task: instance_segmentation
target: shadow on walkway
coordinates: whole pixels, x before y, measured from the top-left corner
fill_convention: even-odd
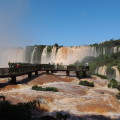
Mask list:
[[[16,82],[15,84],[12,84],[10,78],[9,81],[4,83],[0,83],[0,88],[2,88],[8,85],[15,85],[20,84],[24,84],[28,83],[28,82],[33,80],[38,77],[46,73],[44,72],[37,75],[34,75],[30,78],[28,78],[28,77]]]

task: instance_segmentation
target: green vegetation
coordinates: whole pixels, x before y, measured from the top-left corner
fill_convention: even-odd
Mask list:
[[[49,116],[50,115],[44,116],[39,118],[38,120],[67,120],[70,116],[70,114],[69,113],[63,114],[61,112],[57,112],[55,117]]]
[[[54,45],[55,47],[59,47],[59,46],[56,42]]]
[[[116,76],[115,75],[115,70],[112,68],[108,66],[107,65],[107,69],[106,73],[112,75]]]
[[[31,118],[32,110],[36,108],[36,104],[33,100],[33,102],[23,103],[19,103],[15,105],[14,104],[10,104],[10,102],[6,101],[0,101],[0,119],[3,120],[31,120]]]
[[[100,68],[98,67],[105,65],[108,67],[107,70],[107,74],[109,74],[110,76],[110,74],[114,75],[115,73],[115,71],[110,67],[115,66],[117,66],[120,71],[120,61],[119,63],[120,59],[120,54],[119,50],[120,46],[120,39],[116,40],[111,39],[110,41],[106,41],[99,44],[96,43],[90,46],[95,47],[96,51],[101,55],[95,58],[91,58],[90,61],[87,57],[87,62],[89,62],[90,69],[91,73],[94,73],[96,68]],[[116,47],[116,52],[118,53],[114,53],[114,47]],[[83,61],[85,61],[84,59]]]
[[[69,115],[71,114],[67,113],[62,114],[62,112],[56,112],[55,116],[53,117],[48,115],[44,116],[41,117],[41,112],[38,117],[38,113],[36,117],[34,112],[37,110],[38,110],[36,104],[38,104],[36,100],[32,101],[31,101],[27,103],[24,103],[12,104],[8,101],[0,101],[0,120],[66,120],[71,116]]]
[[[109,81],[111,82],[108,84],[109,89],[110,88],[118,88],[116,89],[120,90],[120,83],[117,81],[113,79]]]
[[[90,87],[94,87],[94,83],[93,82],[89,82],[85,80],[86,81],[81,81],[80,80],[79,85],[89,86]]]
[[[120,82],[117,81],[113,79],[109,81],[111,82],[108,84],[109,89],[110,88],[115,88],[119,90],[119,93],[116,95],[115,96],[119,101],[120,99]]]
[[[36,63],[40,63],[41,59],[41,57],[43,50],[45,47],[45,45],[37,45],[33,46],[27,46],[25,50],[25,60],[27,63],[31,63],[31,56],[34,49],[35,51],[34,50],[33,62]]]
[[[57,120],[65,120],[70,117],[70,113],[69,115],[68,113],[63,115],[61,112],[57,112],[56,115]]]
[[[110,68],[113,66],[117,66],[120,71],[120,61],[119,63],[120,59],[120,52],[116,52],[118,53],[113,53],[110,55],[100,55],[100,56],[95,58],[94,60],[89,62],[90,70],[93,74],[94,73],[96,68],[100,67],[101,66],[106,65],[107,67],[107,74],[115,74],[115,73],[114,69]]]
[[[57,88],[53,87],[48,87],[44,88],[41,86],[34,85],[33,87],[32,85],[32,90],[43,91],[49,91],[58,92]]]
[[[119,100],[120,100],[120,91],[115,97]]]
[[[45,45],[37,45],[33,46],[37,48],[36,49],[33,57],[34,61],[33,59],[34,63],[40,63],[41,61],[41,57],[43,50],[45,47]]]
[[[47,53],[51,53],[52,51],[53,46],[48,46],[47,49]]]
[[[96,69],[104,65],[107,66],[107,70],[106,73],[107,71],[107,75],[110,74],[111,74],[115,76],[115,72],[113,68],[110,67],[115,66],[117,66],[119,71],[120,71],[120,52],[116,52],[118,53],[113,53],[109,54],[101,55],[95,58],[96,57],[88,57],[84,58],[82,62],[80,63],[81,62],[77,62],[73,65],[82,65],[86,62],[89,62],[90,71],[93,75],[94,74]]]
[[[111,40],[103,42],[99,44],[96,43],[91,45],[92,46],[94,46],[99,47],[97,46],[106,47],[113,47],[120,46],[120,39],[114,40],[115,39],[111,39]]]
[[[107,76],[106,76],[96,73],[97,74],[93,74],[103,79],[108,79]]]

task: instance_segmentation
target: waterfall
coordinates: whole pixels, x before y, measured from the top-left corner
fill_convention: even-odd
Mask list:
[[[23,52],[21,54],[23,63],[27,62],[26,61],[25,57],[26,59],[26,48],[27,47],[23,48]]]
[[[49,46],[46,46],[43,50],[41,57],[41,64],[45,64],[50,62],[47,60],[47,47]]]
[[[103,65],[105,66],[102,66],[97,69],[96,69],[95,73],[96,73],[106,76],[107,74],[106,75],[107,66]]]
[[[106,51],[105,52],[105,48],[103,48],[103,55],[105,55]]]
[[[0,52],[1,56],[0,62],[2,66],[7,66],[3,64],[7,64],[10,60],[10,62],[25,62],[34,63],[36,60],[36,63],[39,63],[40,60],[42,64],[50,63],[54,63],[57,64],[57,63],[66,65],[73,64],[78,61],[79,62],[80,62],[86,57],[96,57],[100,55],[101,54],[106,54],[107,49],[106,48],[102,48],[98,46],[99,47],[93,46],[82,46],[64,47],[60,47],[59,50],[56,46],[44,46],[40,45],[42,46],[36,46],[38,47],[29,46],[25,48],[8,48],[6,49],[0,48]],[[112,52],[115,53],[119,51],[120,51],[120,48],[118,47],[114,47]],[[48,49],[49,50],[49,54],[48,51]],[[49,47],[49,49],[47,48]]]
[[[58,64],[56,63],[67,65],[75,63],[76,61],[80,61],[79,62],[83,60],[84,58],[88,56],[92,56],[96,57],[97,55],[96,56],[97,53],[92,49],[96,49],[95,48],[88,46],[81,46],[79,47],[63,47],[59,48],[56,54],[56,56],[55,63]]]
[[[24,48],[21,48],[21,50],[17,49],[16,56],[16,60],[13,60],[19,62],[24,62],[24,51],[25,53]]]
[[[113,53],[117,53],[117,47],[113,47]]]
[[[34,63],[34,54],[36,50],[36,47],[34,47],[34,48],[31,55],[31,62],[29,63]]]
[[[111,67],[115,70],[116,76],[115,74],[115,78],[119,83],[120,81],[120,73],[117,67],[118,66],[115,66]]]
[[[51,54],[49,61],[50,63],[54,63],[56,58],[56,48],[57,47],[53,46]]]

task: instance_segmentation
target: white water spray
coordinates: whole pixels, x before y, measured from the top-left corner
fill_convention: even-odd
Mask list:
[[[43,50],[41,57],[41,64],[45,64],[48,63],[47,58],[47,47],[49,46],[46,46]]]
[[[36,47],[34,47],[34,48],[31,55],[31,62],[29,63],[34,63],[34,54],[36,50]]]

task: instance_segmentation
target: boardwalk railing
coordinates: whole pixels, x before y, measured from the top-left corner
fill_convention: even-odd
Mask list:
[[[63,71],[61,70],[65,71],[63,70],[67,71],[65,70],[74,71],[82,71],[86,70],[86,68],[82,66],[74,66],[60,65],[40,65],[39,69],[40,68],[42,70],[58,70],[61,71],[59,70]]]
[[[19,69],[19,71],[24,72],[26,72],[38,70],[60,70],[58,71],[62,70],[77,71],[85,71],[88,69],[83,66],[67,65],[69,66],[65,65],[57,65],[43,64],[26,64],[22,63],[24,64],[21,63],[19,66],[20,71]],[[12,63],[8,65],[11,67],[9,68],[13,68],[14,73],[17,69],[16,68],[16,63]]]
[[[80,66],[76,66],[70,65],[69,66],[65,65],[58,65],[42,64],[36,64],[20,63],[9,63],[8,66],[9,64],[9,68],[0,68],[0,78],[11,77],[12,83],[15,83],[16,81],[16,77],[21,75],[28,74],[28,77],[31,77],[32,76],[32,72],[35,72],[35,75],[38,75],[38,71],[46,71],[46,73],[49,73],[50,70],[51,72],[58,71],[66,71],[66,76],[69,76],[70,72],[70,71],[74,71],[76,72],[76,76],[79,77],[79,72],[83,72],[83,76],[87,75],[86,74],[86,71],[90,70],[89,69],[89,67]]]

